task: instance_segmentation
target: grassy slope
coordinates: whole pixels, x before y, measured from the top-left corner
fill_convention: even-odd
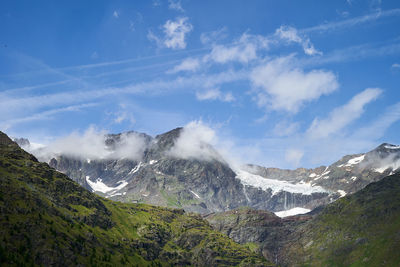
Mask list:
[[[213,230],[208,223],[196,215],[184,214],[182,210],[162,208],[143,204],[125,204],[104,199],[87,191],[64,175],[50,168],[47,164],[38,162],[34,157],[21,149],[0,132],[0,266],[17,265],[73,265],[114,266],[119,265],[144,266],[195,265],[214,265],[269,266],[269,264],[248,249],[235,243],[224,235]]]
[[[396,174],[385,178],[381,181],[370,184],[362,190],[352,195],[342,198],[326,207],[318,216],[297,230],[296,234],[292,236],[292,240],[284,253],[287,262],[291,265],[318,266],[400,266],[400,175]]]

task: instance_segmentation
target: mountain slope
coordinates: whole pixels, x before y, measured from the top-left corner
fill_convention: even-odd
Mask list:
[[[126,204],[110,201],[97,196],[81,187],[66,176],[49,167],[46,163],[40,163],[31,155],[22,150],[4,134],[0,133],[0,264],[5,266],[10,265],[61,265],[65,266],[78,265],[108,266],[125,265],[135,266],[198,265],[217,265],[268,266],[267,262],[259,258],[253,253],[212,229],[208,223],[196,215],[184,214],[183,210],[175,210],[151,206],[144,204]]]
[[[291,266],[297,265],[328,266],[398,266],[400,259],[400,254],[396,252],[400,251],[400,175],[396,174],[387,177],[378,182],[371,183],[362,190],[352,195],[346,196],[327,206],[315,217],[297,229],[289,237],[289,241],[281,254],[283,262]]]
[[[400,174],[395,174],[368,185],[363,189],[353,194],[343,197],[328,205],[305,215],[299,215],[281,219],[269,212],[244,209],[212,214],[205,217],[216,229],[226,234],[239,243],[247,245],[263,255],[270,260],[282,266],[399,266],[400,258],[398,252],[400,248]]]

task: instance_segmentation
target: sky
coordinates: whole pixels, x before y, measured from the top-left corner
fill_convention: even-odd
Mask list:
[[[201,1],[181,0],[125,1],[14,1],[4,0],[0,10],[0,130],[14,137],[26,137],[32,142],[47,144],[69,136],[88,136],[88,132],[115,133],[133,130],[154,136],[178,127],[189,125],[196,133],[196,138],[204,138],[227,155],[243,162],[283,168],[312,167],[330,164],[345,155],[366,152],[384,142],[400,144],[400,42],[400,1],[371,0],[303,1]]]

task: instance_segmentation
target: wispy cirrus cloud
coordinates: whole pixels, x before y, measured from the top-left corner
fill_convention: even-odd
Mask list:
[[[322,52],[315,49],[314,45],[311,42],[309,38],[304,36],[300,36],[296,28],[288,26],[282,26],[276,30],[275,35],[276,35],[281,39],[286,41],[290,43],[296,43],[300,44],[303,48],[305,54],[310,55],[322,55]]]
[[[231,92],[223,93],[219,88],[216,88],[212,89],[208,89],[201,91],[196,92],[196,98],[201,101],[208,100],[219,100],[225,102],[233,102],[235,99]]]
[[[60,113],[69,112],[78,112],[84,109],[96,106],[99,105],[96,103],[85,103],[87,104],[73,105],[65,107],[52,109],[41,112],[35,113],[28,116],[13,118],[3,121],[0,124],[0,128],[4,130],[8,130],[8,129],[17,125],[34,121],[48,120],[53,118],[53,116]]]
[[[338,21],[329,22],[314,26],[307,28],[301,30],[301,32],[307,33],[316,32],[323,32],[336,30],[353,27],[359,25],[375,21],[382,18],[394,16],[400,16],[400,9],[393,9],[389,10],[375,12],[365,15]]]
[[[307,131],[308,136],[312,138],[324,138],[337,133],[352,122],[357,119],[363,114],[365,110],[365,106],[369,103],[375,100],[382,92],[382,90],[378,88],[368,88],[353,97],[349,102],[342,106],[335,108],[329,115],[327,119],[321,119],[315,118],[310,127]]]
[[[198,70],[201,66],[201,63],[199,59],[195,58],[186,58],[179,64],[175,66],[173,66],[175,67],[167,72],[170,73],[175,73],[183,71],[194,71]]]
[[[184,9],[182,8],[181,1],[179,0],[168,0],[169,6],[168,4],[168,8],[174,10],[182,12],[184,12]]]

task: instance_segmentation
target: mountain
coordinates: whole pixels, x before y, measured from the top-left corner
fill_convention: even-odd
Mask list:
[[[333,201],[347,194],[358,191],[371,182],[379,180],[397,169],[400,165],[400,147],[388,144],[383,144],[374,150],[364,154],[348,155],[332,165],[309,169],[286,170],[250,165],[239,167],[230,165],[210,144],[191,139],[185,141],[184,146],[190,147],[196,144],[195,156],[177,149],[185,135],[185,128],[178,128],[154,137],[142,133],[130,132],[120,134],[106,135],[103,144],[111,156],[90,158],[64,153],[57,153],[46,159],[51,166],[64,173],[86,188],[98,194],[114,200],[125,202],[137,202],[184,209],[191,212],[206,213],[226,211],[244,206],[277,212],[284,211],[288,213],[305,212]],[[132,145],[127,141],[130,137],[142,140],[139,145]],[[41,148],[31,151],[41,159]],[[140,151],[132,158],[130,151]],[[121,148],[126,148],[123,154]]]
[[[384,178],[377,182],[372,182],[363,189],[355,193],[341,198],[336,201],[308,214],[284,218],[280,218],[269,212],[249,209],[242,209],[208,215],[204,217],[212,224],[214,228],[226,234],[239,243],[247,245],[255,251],[260,252],[268,259],[281,266],[399,266],[400,258],[399,250],[400,244],[400,174],[395,174]]]
[[[328,198],[336,199],[347,194],[355,193],[370,183],[377,181],[388,175],[392,174],[397,171],[400,166],[400,146],[383,143],[372,151],[362,154],[348,155],[329,166],[323,166],[313,169],[307,169],[301,168],[294,170],[285,170],[274,168],[265,168],[260,166],[248,165],[247,170],[253,174],[258,175],[267,179],[288,181],[295,184],[307,184],[314,187],[318,186],[323,188],[331,193]],[[296,207],[297,203],[291,203],[290,199],[287,205],[288,209]]]
[[[250,173],[248,171],[234,168],[209,144],[202,142],[197,145],[196,155],[207,155],[203,157],[193,156],[182,156],[178,153],[172,153],[184,132],[185,128],[178,128],[153,138],[145,134],[133,132],[105,136],[104,144],[110,152],[115,154],[120,147],[128,147],[124,142],[127,136],[141,136],[145,144],[140,158],[120,157],[88,158],[62,153],[55,154],[50,158],[41,158],[41,148],[31,151],[41,159],[48,161],[51,166],[64,173],[86,188],[101,195],[114,200],[126,202],[138,202],[171,207],[183,208],[187,211],[202,213],[206,213],[229,210],[243,206],[248,206],[258,209],[278,211],[286,209],[287,199],[299,206],[308,205],[312,207],[322,204],[320,199],[325,199],[330,193],[321,187],[302,184],[293,184],[283,181],[266,179]],[[29,146],[23,146],[29,150]]]
[[[234,242],[224,235],[213,230],[209,224],[198,215],[185,213],[182,209],[171,209],[141,204],[134,204],[114,202],[91,193],[63,174],[48,166],[48,164],[39,162],[34,156],[26,152],[0,131],[0,266],[40,266],[115,266],[119,265],[138,266],[168,266],[172,265],[221,266],[270,266],[270,264],[246,248]]]

